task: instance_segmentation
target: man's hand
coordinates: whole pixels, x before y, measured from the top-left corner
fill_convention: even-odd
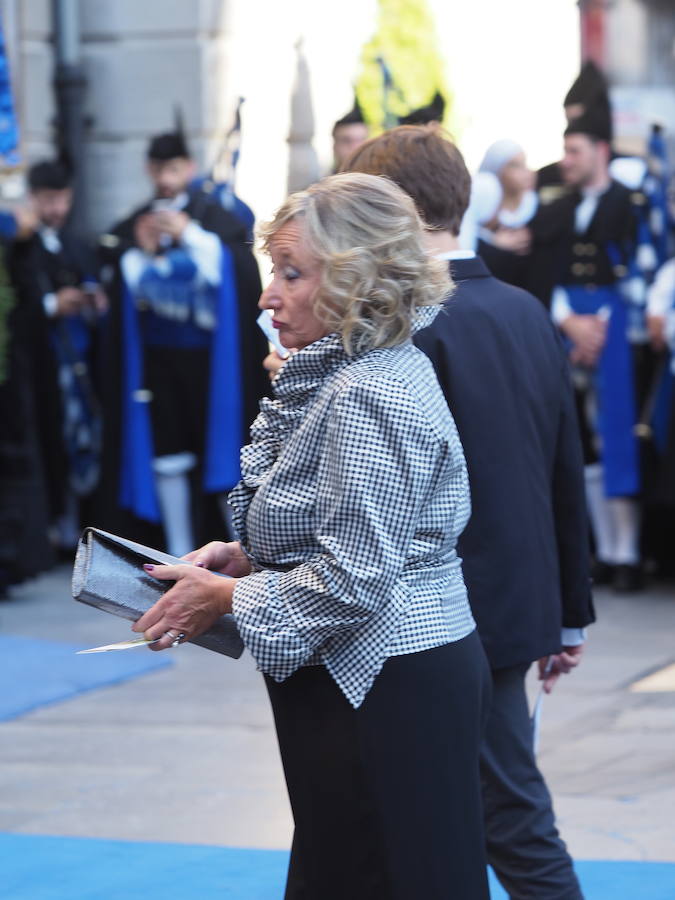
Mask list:
[[[99,284],[89,283],[83,283],[82,288],[87,304],[90,309],[95,311],[97,315],[102,316],[109,310],[109,303],[107,295]]]
[[[134,238],[137,245],[147,254],[153,255],[158,251],[161,231],[158,229],[155,215],[151,213],[147,213],[138,217],[134,226]]]
[[[551,656],[544,657],[538,661],[539,675],[539,680],[543,680],[543,689],[546,694],[550,694],[557,681],[561,674],[567,674],[573,670],[579,663],[583,652],[584,644],[576,646],[563,647],[562,652]]]
[[[561,330],[573,342],[573,347],[570,356],[572,362],[592,367],[596,364],[604,346],[607,332],[607,322],[600,317],[592,314],[571,314],[560,325]]]
[[[87,299],[85,293],[78,288],[72,287],[63,287],[56,294],[57,301],[56,316],[65,316],[77,314],[87,305]]]
[[[493,240],[496,246],[503,250],[519,255],[525,255],[530,252],[531,244],[531,234],[528,228],[524,227],[515,228],[501,227],[494,232]]]
[[[665,316],[655,315],[647,315],[646,320],[647,329],[652,347],[655,351],[660,352],[666,348],[665,327],[666,321]]]
[[[156,224],[159,233],[169,235],[173,240],[178,241],[182,238],[183,233],[190,221],[189,217],[185,212],[174,210],[158,210],[152,214]]]
[[[97,286],[90,296],[90,302],[92,302],[95,310],[99,315],[103,315],[109,311],[109,302],[108,297],[104,290],[99,286]]]
[[[29,206],[20,206],[13,209],[12,211],[17,227],[17,239],[21,240],[25,240],[31,237],[38,225],[38,218],[34,210]]]

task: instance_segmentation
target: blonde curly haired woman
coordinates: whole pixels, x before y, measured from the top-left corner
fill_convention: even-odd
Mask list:
[[[223,613],[233,612],[244,641],[263,671],[271,702],[296,827],[285,897],[295,900],[480,900],[488,897],[481,823],[478,752],[488,673],[469,606],[455,543],[471,512],[466,468],[458,435],[430,363],[412,344],[411,334],[432,320],[451,287],[445,265],[424,253],[421,222],[410,198],[386,178],[359,174],[335,175],[288,199],[263,231],[264,245],[273,262],[273,277],[259,304],[270,310],[284,346],[298,348],[274,379],[274,399],[263,399],[250,444],[241,450],[242,480],[229,497],[240,542],[208,544],[187,557],[196,566],[154,567],[153,575],[177,582],[134,627],[159,640],[158,649],[201,632]],[[233,576],[230,581],[215,576],[209,569]]]

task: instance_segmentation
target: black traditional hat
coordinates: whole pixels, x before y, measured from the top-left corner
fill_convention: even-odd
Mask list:
[[[595,139],[611,143],[613,134],[611,110],[607,100],[599,100],[593,105],[588,107],[582,115],[570,121],[564,132],[565,136],[576,134],[584,134]]]
[[[603,97],[609,102],[607,79],[598,66],[591,60],[587,60],[583,65],[579,74],[565,97],[563,105],[582,104],[586,107],[592,106]]]
[[[71,186],[73,178],[71,169],[61,160],[45,160],[38,162],[31,166],[28,172],[28,184],[31,191],[48,190],[63,190]]]
[[[339,127],[354,124],[365,124],[365,119],[364,121],[362,110],[357,97],[355,95],[353,108],[345,115],[340,119],[335,122],[333,129],[334,130]]]
[[[428,105],[413,110],[403,117],[399,117],[398,121],[400,125],[422,125],[434,122],[438,122],[442,121],[445,110],[445,100],[438,90],[436,91],[431,101]]]
[[[181,108],[176,104],[174,111],[175,126],[173,131],[157,135],[150,140],[147,153],[148,159],[161,162],[176,158],[191,158],[186,138]]]

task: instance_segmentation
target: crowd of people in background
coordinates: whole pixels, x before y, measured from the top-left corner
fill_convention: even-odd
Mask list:
[[[0,591],[72,555],[83,523],[92,523],[182,555],[215,533],[228,533],[228,513],[224,499],[239,477],[238,455],[261,398],[269,389],[268,370],[279,367],[256,320],[261,281],[251,244],[251,214],[245,204],[224,203],[213,185],[200,178],[181,128],[151,140],[146,159],[151,199],[91,245],[69,230],[73,175],[64,159],[37,161],[28,172],[29,203],[0,217],[4,250],[0,305],[0,336],[3,340],[0,403],[4,423],[0,444]],[[589,61],[565,98],[566,127],[561,160],[535,172],[528,168],[526,150],[509,136],[490,145],[472,179],[470,200],[459,231],[460,249],[479,253],[493,275],[536,296],[549,312],[568,351],[584,454],[587,501],[594,557],[594,581],[621,591],[639,591],[647,574],[672,575],[674,558],[666,536],[675,501],[675,458],[671,350],[675,343],[675,279],[667,191],[667,163],[663,130],[654,125],[645,159],[614,154],[610,100],[604,75]],[[334,171],[342,169],[370,134],[357,103],[334,127]],[[445,108],[438,93],[428,105],[407,115],[401,125],[438,128]]]
[[[344,759],[333,749],[353,725],[369,720],[360,707],[376,675],[381,706],[372,731],[391,757],[386,781],[381,751],[366,780],[381,784],[387,838],[385,870],[400,871],[397,896],[414,896],[407,880],[435,896],[457,881],[457,896],[486,896],[484,855],[511,896],[583,898],[570,857],[557,831],[551,798],[536,762],[525,688],[526,672],[538,660],[545,691],[578,664],[594,613],[590,579],[617,592],[639,592],[647,577],[672,575],[675,559],[669,542],[675,509],[675,272],[664,134],[654,126],[645,159],[614,154],[609,90],[601,72],[589,61],[566,96],[562,159],[534,173],[524,149],[510,135],[489,146],[472,177],[458,148],[442,131],[443,99],[438,93],[389,131],[371,139],[358,104],[333,126],[335,176],[291,197],[265,233],[274,276],[264,294],[251,240],[251,212],[233,193],[199,176],[182,128],[153,137],[146,151],[149,199],[90,245],[69,228],[73,174],[66,159],[40,160],[28,172],[30,203],[0,217],[3,250],[0,275],[0,592],[62,560],[72,560],[82,525],[91,524],[182,557],[215,537],[247,539],[253,529],[263,565],[238,544],[210,544],[199,553],[237,554],[236,589],[217,578],[230,610],[269,683],[297,826],[287,896],[300,896],[307,878],[320,885],[311,896],[346,896],[339,879],[366,887],[378,871],[364,854],[358,830],[342,826],[341,810],[373,838],[367,792],[354,789],[358,741]],[[453,714],[435,712],[425,682],[408,691],[410,732],[429,754],[432,733],[440,750],[433,768],[393,763],[406,748],[399,683],[377,674],[387,656],[387,673],[456,651],[467,637],[473,666],[487,654],[492,694],[468,703],[463,680],[429,671],[447,689],[459,685]],[[320,699],[328,730],[316,729],[303,694],[286,706],[295,685],[319,679],[329,699],[337,696],[322,660],[341,689],[339,717]],[[317,816],[312,786],[325,784],[324,756],[349,787]],[[351,407],[325,401],[321,384],[350,371],[357,379]],[[150,614],[160,649],[179,644],[193,628],[175,629],[163,606]],[[432,270],[438,280],[428,324],[409,296],[414,262],[422,298]],[[437,774],[451,771],[467,797],[439,792]],[[181,565],[181,578],[205,585],[212,574]],[[356,269],[370,272],[365,302],[353,289]],[[310,231],[329,247],[323,260],[307,248]],[[352,585],[366,612],[361,622],[344,584]],[[411,259],[391,259],[403,233]],[[305,740],[335,733],[307,756]],[[366,344],[377,312],[381,343]],[[476,669],[476,692],[488,682]],[[431,488],[439,471],[444,492]],[[307,779],[309,757],[319,773]],[[417,405],[428,417],[420,431]],[[320,293],[328,277],[333,295]]]
[[[525,149],[509,136],[489,146],[472,181],[471,195],[458,238],[461,248],[478,253],[495,276],[536,296],[550,313],[568,350],[584,455],[587,500],[594,556],[593,583],[609,585],[618,592],[638,591],[648,574],[671,577],[675,560],[667,535],[673,523],[675,462],[672,353],[675,346],[673,219],[668,157],[662,124],[655,124],[647,137],[645,157],[618,155],[614,150],[611,106],[607,81],[597,65],[588,61],[563,100],[566,120],[561,160],[534,171],[528,167]],[[357,108],[336,125],[336,161],[344,165],[341,149],[360,137]],[[443,111],[436,101],[408,116],[411,122],[438,123]]]

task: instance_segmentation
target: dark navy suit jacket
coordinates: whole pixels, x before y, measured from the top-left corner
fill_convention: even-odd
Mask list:
[[[456,289],[432,325],[416,334],[415,343],[430,357],[458,429],[467,461],[472,499],[472,517],[458,544],[473,612],[492,668],[500,668],[527,663],[561,649],[561,627],[582,627],[594,621],[589,572],[589,544],[580,441],[566,357],[554,326],[542,304],[532,296],[493,277],[479,257],[450,263]]]

